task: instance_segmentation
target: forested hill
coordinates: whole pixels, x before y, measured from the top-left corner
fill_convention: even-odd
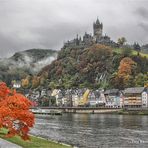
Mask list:
[[[129,48],[111,48],[111,47],[99,44],[95,44],[89,48],[81,49],[72,49],[66,48],[61,50],[58,54],[57,60],[55,60],[50,64],[42,69],[38,76],[39,77],[46,77],[46,86],[53,88],[64,88],[81,87],[100,88],[98,87],[107,88],[118,88],[122,89],[126,87],[143,86],[148,80],[148,61],[147,54],[142,54]]]
[[[30,50],[25,50],[20,52],[16,52],[13,56],[8,59],[8,60],[12,60],[16,62],[19,61],[22,63],[24,63],[24,65],[26,64],[35,63],[46,58],[50,56],[53,56],[57,54],[57,51],[56,51],[49,49],[28,49]]]
[[[28,50],[27,50],[15,53],[12,57],[5,59],[0,59],[0,80],[5,82],[9,85],[10,84],[12,80],[20,80],[30,74],[33,75],[37,73],[45,66],[49,64],[55,59],[56,59],[57,55],[57,51],[55,51],[48,49],[30,49]]]

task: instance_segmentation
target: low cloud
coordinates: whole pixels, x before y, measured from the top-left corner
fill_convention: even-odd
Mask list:
[[[26,49],[37,48],[42,48],[60,50],[63,44],[63,42],[74,37],[78,34],[83,35],[85,32],[92,33],[92,25],[98,16],[101,22],[103,22],[104,28],[104,32],[116,41],[119,37],[124,36],[127,38],[128,42],[132,43],[137,40],[141,44],[148,43],[148,39],[147,37],[148,31],[147,27],[148,21],[148,7],[147,9],[148,1],[146,0],[106,0],[61,0],[20,0],[0,0],[0,16],[1,20],[0,27],[0,57],[9,57],[17,51],[21,51]]]

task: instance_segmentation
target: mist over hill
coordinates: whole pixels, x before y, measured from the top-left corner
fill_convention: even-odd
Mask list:
[[[44,67],[49,64],[54,60],[56,59],[57,55],[57,51],[56,51],[49,49],[30,49],[28,50],[27,50],[15,53],[12,57],[3,59],[0,59],[0,80],[4,81],[9,84],[10,84],[13,79],[18,80],[22,79],[24,77],[29,74],[33,75],[37,73]]]

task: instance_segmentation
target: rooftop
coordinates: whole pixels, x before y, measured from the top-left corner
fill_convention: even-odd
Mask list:
[[[103,93],[106,94],[117,94],[119,91],[119,89],[110,89],[108,90],[107,90]]]
[[[132,94],[138,93],[142,93],[144,91],[144,87],[134,87],[132,88],[126,88],[124,91],[125,94],[133,93]]]

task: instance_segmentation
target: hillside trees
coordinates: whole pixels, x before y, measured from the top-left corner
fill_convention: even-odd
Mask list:
[[[40,84],[40,77],[36,76],[33,76],[32,79],[31,84],[32,82],[32,87],[33,89],[38,87]]]
[[[122,75],[120,76],[125,75],[127,74],[128,75],[135,75],[135,70],[137,65],[136,64],[131,58],[127,57],[126,57],[121,60],[118,72],[118,75]]]
[[[120,37],[122,38],[118,38],[117,44],[118,42],[119,46],[123,46],[126,42],[127,41],[125,37]]]
[[[46,86],[50,85],[48,83],[48,73],[47,72],[43,72],[41,76],[35,75],[31,75],[33,76],[29,75],[25,78],[21,80],[21,84],[24,89],[28,88],[26,89],[28,89],[32,88],[31,89],[39,88],[38,87],[46,85]]]
[[[134,50],[137,50],[135,51],[140,52],[141,48],[139,44],[135,42],[133,45]]]
[[[120,88],[122,89],[126,87],[131,87],[143,85],[145,78],[146,73],[148,70],[148,61],[147,57],[144,57],[140,55],[136,55],[134,51],[127,46],[127,47],[118,48],[118,52],[114,52],[117,50],[112,48],[111,47],[99,44],[95,44],[87,48],[82,49],[78,48],[79,49],[73,48],[64,48],[59,52],[57,60],[54,61],[49,65],[42,69],[38,76],[42,77],[44,72],[48,73],[48,75],[44,82],[48,83],[49,88],[73,88],[71,87],[82,88],[86,87],[95,88]],[[138,84],[137,82],[133,79],[138,79]],[[143,76],[141,78],[140,72]],[[144,81],[143,79],[144,76]]]
[[[140,86],[145,86],[148,82],[148,73],[146,74],[139,73],[139,74],[135,76],[135,81],[134,79],[135,85],[135,86],[139,87]]]
[[[147,67],[148,63],[148,58],[140,56],[132,56],[132,60],[136,62],[137,64],[137,72],[140,73],[146,74],[148,71],[148,65]]]
[[[127,47],[125,47],[124,49],[123,47],[121,54],[125,57],[130,57],[132,54],[132,49]]]
[[[7,87],[5,83],[1,82],[0,83],[0,128],[6,128],[8,131],[7,137],[11,137],[17,135],[19,135],[22,139],[26,140],[29,139],[28,133],[31,126],[32,127],[33,127],[34,121],[34,117],[33,113],[29,111],[29,107],[30,108],[32,104],[26,97],[21,94],[17,93],[15,90],[11,90]]]
[[[132,60],[131,58],[127,57],[123,58],[120,62],[120,63],[117,73],[114,73],[114,74],[111,81],[112,81],[112,85],[116,87],[117,88],[118,88],[122,89],[126,87],[130,87],[134,85],[133,82],[134,84],[134,78],[136,74],[137,67],[137,63]]]
[[[43,72],[48,72],[48,78],[50,83],[49,86],[52,87],[60,87],[64,88],[79,87],[92,87],[100,85],[107,77],[107,76],[112,70],[112,48],[109,47],[104,45],[98,44],[94,44],[94,45],[88,48],[82,49],[63,49],[59,52],[57,60],[53,61],[52,64],[47,67],[45,67],[40,75],[41,76]],[[52,84],[55,83],[54,85]]]
[[[29,83],[30,77],[26,77],[26,78],[21,80],[21,84],[23,88],[28,88],[29,86],[30,81]]]

